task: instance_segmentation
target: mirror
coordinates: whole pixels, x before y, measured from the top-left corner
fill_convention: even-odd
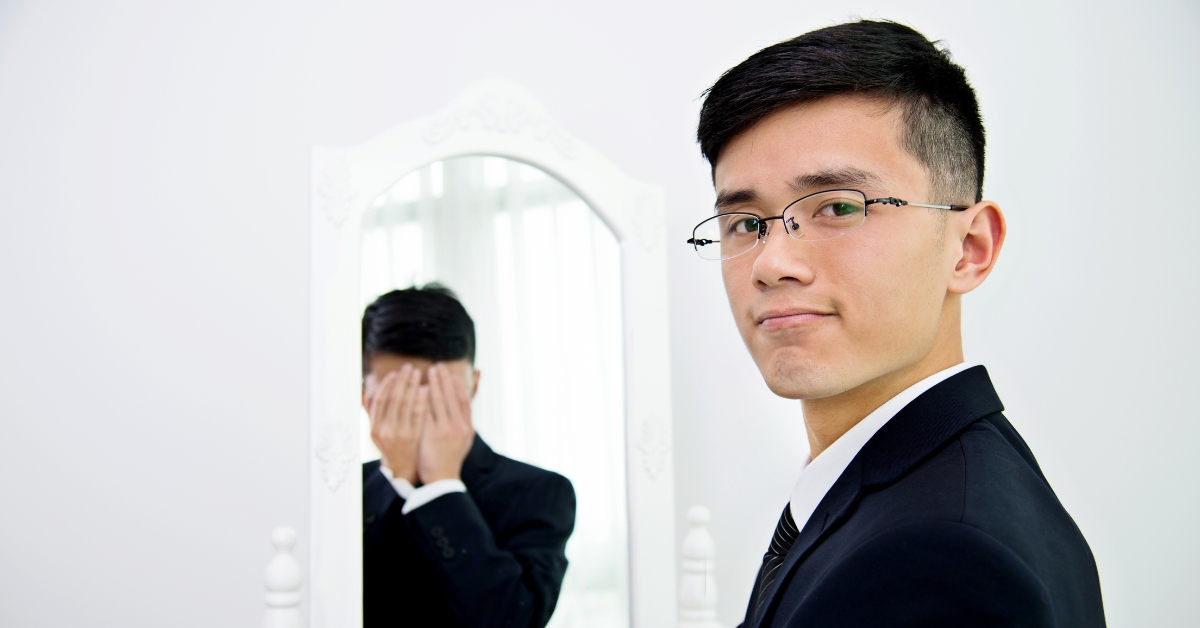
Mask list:
[[[577,497],[576,522],[567,550],[571,561],[552,626],[629,625],[637,628],[673,625],[677,618],[677,576],[666,268],[665,200],[661,188],[631,178],[596,151],[558,126],[533,98],[508,80],[489,79],[472,86],[439,112],[402,123],[355,147],[313,147],[310,222],[310,507],[308,604],[310,628],[342,628],[362,625],[364,507],[361,463],[370,444],[362,415],[361,322],[366,301],[385,289],[437,280],[455,290],[475,322],[480,386],[473,408],[477,433],[504,455],[558,472],[572,480]]]
[[[454,291],[474,321],[476,338],[475,368],[481,372],[479,390],[472,404],[472,420],[479,436],[499,454],[561,474],[572,482],[576,497],[576,522],[566,549],[569,564],[550,627],[629,626],[624,431],[624,383],[621,322],[620,249],[617,238],[585,201],[559,180],[534,166],[501,157],[471,155],[436,161],[404,176],[373,201],[362,217],[360,311],[385,292],[438,282]],[[360,450],[364,462],[380,457],[369,437],[370,420],[364,410],[360,417]]]

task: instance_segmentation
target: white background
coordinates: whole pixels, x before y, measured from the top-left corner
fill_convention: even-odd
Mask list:
[[[284,523],[306,531],[308,244],[310,146],[359,144],[396,123],[434,112],[476,79],[505,75],[527,88],[565,129],[598,149],[633,177],[663,186],[667,192],[678,518],[694,503],[712,508],[722,622],[739,622],[756,568],[805,450],[798,405],[771,397],[739,342],[713,264],[698,260],[681,242],[712,204],[711,188],[693,137],[698,95],[724,70],[765,45],[854,16],[894,18],[946,42],[977,87],[990,136],[985,195],[999,201],[1010,219],[1010,238],[995,275],[965,303],[967,359],[987,364],[1007,409],[1097,554],[1110,626],[1193,626],[1200,622],[1200,554],[1198,296],[1200,209],[1193,182],[1200,165],[1200,10],[1194,2],[725,2],[609,2],[567,8],[563,3],[227,2],[58,3],[5,0],[0,2],[0,624],[7,626],[252,626],[259,623],[269,530]]]

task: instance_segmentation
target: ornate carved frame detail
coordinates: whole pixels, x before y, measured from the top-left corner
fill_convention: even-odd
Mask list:
[[[357,472],[359,380],[359,243],[362,217],[370,202],[405,174],[435,160],[464,155],[497,155],[529,163],[561,179],[584,199],[610,227],[621,244],[626,394],[626,464],[628,481],[631,601],[632,623],[637,628],[653,628],[675,624],[675,539],[664,218],[665,207],[662,189],[630,179],[598,153],[560,129],[529,95],[508,81],[493,79],[474,85],[440,113],[397,126],[363,145],[348,148],[314,147],[312,167],[311,252],[311,306],[310,479],[311,536],[310,627],[343,628],[362,625],[361,474]]]

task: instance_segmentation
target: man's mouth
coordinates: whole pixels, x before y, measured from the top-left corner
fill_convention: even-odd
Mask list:
[[[759,314],[755,318],[756,325],[767,331],[814,324],[822,321],[834,315],[833,313],[809,308],[786,308],[769,310]]]

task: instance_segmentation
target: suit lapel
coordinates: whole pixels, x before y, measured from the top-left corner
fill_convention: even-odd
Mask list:
[[[363,500],[364,547],[372,547],[383,532],[384,526],[380,523],[396,501],[400,499],[395,490],[385,476],[379,472],[380,461],[372,461],[364,465]]]
[[[461,473],[462,480],[467,487],[469,491],[475,491],[478,484],[485,479],[497,462],[498,455],[476,433],[471,449],[464,461]]]
[[[934,386],[904,407],[868,441],[829,490],[802,529],[768,591],[768,601],[754,619],[753,628],[769,625],[780,594],[789,581],[791,574],[813,549],[849,516],[863,492],[894,483],[969,425],[986,416],[1003,411],[1003,407],[984,367],[976,366],[957,374]]]
[[[767,601],[756,615],[753,627],[759,628],[772,613],[777,601],[779,591],[785,586],[791,573],[802,561],[828,530],[836,529],[838,523],[848,515],[861,490],[861,463],[856,457],[834,484],[805,524],[788,553],[775,578],[767,592]]]
[[[1003,406],[996,393],[985,368],[977,365],[945,380],[919,396],[901,410],[868,441],[859,454],[864,464],[863,487],[875,486],[893,483],[972,423],[988,415],[1003,411]]]

